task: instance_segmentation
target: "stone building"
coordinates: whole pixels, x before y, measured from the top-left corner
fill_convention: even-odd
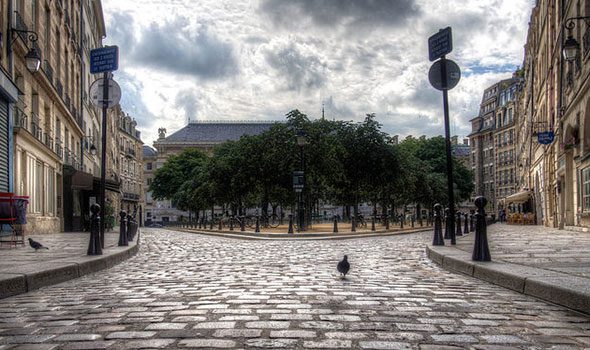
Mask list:
[[[153,199],[149,190],[154,171],[161,167],[170,156],[181,153],[184,149],[193,148],[201,150],[207,154],[211,154],[215,146],[227,141],[237,140],[244,135],[254,135],[261,134],[277,122],[218,122],[190,121],[186,126],[167,137],[165,128],[158,129],[159,138],[153,143],[155,150],[147,146],[143,146],[144,166],[144,178],[146,182],[145,191],[145,224],[176,221],[181,217],[189,217],[188,212],[177,210],[169,200],[158,201]]]
[[[469,136],[471,148],[471,167],[474,173],[476,194],[485,196],[488,200],[487,212],[495,213],[499,207],[503,206],[503,198],[512,194],[516,191],[516,156],[515,149],[516,133],[515,129],[516,111],[515,101],[520,82],[520,78],[514,77],[496,83],[484,90],[479,115],[471,120],[473,130]]]
[[[141,134],[136,128],[137,124],[136,121],[126,114],[117,106],[114,111],[118,126],[117,140],[118,144],[118,157],[117,161],[120,187],[120,204],[117,209],[123,210],[130,214],[135,213],[141,217],[143,209],[144,188],[143,173],[143,143],[141,139]]]
[[[99,45],[104,35],[104,21],[99,0],[74,1],[10,0],[2,2],[1,30],[2,38],[2,71],[5,78],[18,88],[18,98],[12,101],[8,114],[11,118],[9,129],[9,170],[12,174],[12,180],[8,187],[17,194],[29,196],[28,217],[28,229],[36,233],[57,232],[82,221],[83,209],[78,192],[88,187],[88,174],[83,164],[83,149],[85,133],[85,124],[82,109],[82,87],[84,46]],[[39,58],[40,66],[31,65],[31,58]],[[88,33],[93,37],[91,42],[83,40]],[[86,26],[83,18],[88,18],[90,25]]]

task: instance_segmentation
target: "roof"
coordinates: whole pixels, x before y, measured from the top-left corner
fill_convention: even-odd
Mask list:
[[[143,157],[154,157],[157,155],[157,151],[151,147],[149,146],[144,145],[143,148]]]
[[[278,122],[191,122],[186,126],[165,138],[164,142],[193,142],[216,143],[239,140],[241,136],[248,135],[257,135],[262,133],[269,129]]]

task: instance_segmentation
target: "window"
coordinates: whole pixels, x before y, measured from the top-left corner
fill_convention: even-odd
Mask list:
[[[152,170],[152,163],[150,162],[146,164],[146,169],[148,170]]]
[[[45,189],[46,199],[46,211],[48,215],[52,216],[55,212],[55,170],[50,167],[46,167],[46,185]]]
[[[586,168],[582,170],[582,199],[583,211],[585,212],[589,212],[590,210],[590,168]]]

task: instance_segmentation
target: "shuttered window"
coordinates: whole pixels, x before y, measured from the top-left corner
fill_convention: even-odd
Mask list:
[[[0,98],[0,192],[9,192],[9,174],[8,176],[9,168],[9,146],[8,135],[9,137],[8,128],[8,102]]]

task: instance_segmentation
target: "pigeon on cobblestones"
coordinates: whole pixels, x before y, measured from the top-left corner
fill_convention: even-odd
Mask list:
[[[350,266],[349,262],[348,261],[347,255],[344,255],[343,259],[339,262],[337,266],[337,270],[341,273],[341,278],[344,279],[346,278],[346,274],[349,272]]]
[[[35,251],[39,250],[40,249],[49,249],[49,248],[44,246],[40,243],[35,241],[31,238],[28,238],[29,243],[31,247],[35,249]]]

